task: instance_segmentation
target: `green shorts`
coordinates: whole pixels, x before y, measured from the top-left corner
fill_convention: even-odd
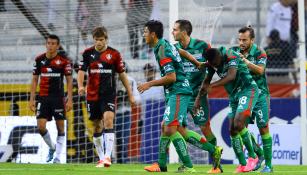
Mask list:
[[[252,116],[249,123],[254,123],[255,118],[256,119],[257,127],[260,128],[265,128],[267,125],[269,121],[270,105],[270,96],[266,94],[262,94],[260,93],[258,100],[252,112]]]
[[[229,100],[230,111],[228,114],[228,118],[233,118],[238,114],[243,113],[244,116],[249,117],[250,117],[253,110],[256,104],[258,99],[259,91],[258,87],[256,85],[252,85],[248,87],[244,89],[243,89],[235,94],[235,95],[230,97]]]
[[[200,107],[200,108],[199,112],[195,115],[193,114],[193,110],[194,104],[196,97],[192,97],[189,103],[188,110],[188,111],[191,115],[193,119],[195,125],[202,126],[209,124],[210,124],[209,107],[208,101],[208,97],[206,96],[201,98]]]
[[[170,95],[167,99],[166,103],[166,107],[163,118],[163,124],[167,126],[186,126],[187,124],[187,120],[186,122],[187,116],[187,110],[189,102],[189,101],[191,97],[190,95],[178,94],[173,94],[175,95]]]

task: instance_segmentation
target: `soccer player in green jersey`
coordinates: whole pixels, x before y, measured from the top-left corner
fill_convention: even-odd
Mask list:
[[[217,141],[215,136],[212,131],[210,126],[209,105],[207,96],[204,96],[201,100],[201,104],[200,109],[197,114],[193,114],[193,106],[203,79],[205,78],[205,71],[200,70],[187,59],[182,59],[184,70],[186,74],[193,92],[193,94],[190,100],[188,107],[188,111],[191,115],[195,124],[195,125],[199,126],[202,132],[206,138],[202,138],[199,134],[189,130],[188,133],[184,137],[187,142],[192,144],[202,149],[208,151],[212,156],[214,152],[213,148],[217,145]],[[181,19],[175,22],[172,33],[175,41],[179,41],[175,45],[176,48],[186,50],[191,54],[200,62],[205,62],[206,60],[202,55],[207,49],[211,48],[210,44],[209,44],[204,41],[189,37],[191,36],[192,30],[192,25],[190,21]],[[194,135],[203,139],[203,144],[199,144],[188,137]],[[218,167],[214,169],[215,164],[212,169],[207,172],[210,173],[221,173],[222,169]]]
[[[253,28],[250,26],[242,28],[238,30],[238,38],[239,46],[231,48],[232,49],[240,54],[241,58],[248,67],[252,76],[260,90],[259,97],[256,105],[253,110],[251,119],[254,120],[256,118],[257,126],[261,135],[263,146],[263,151],[258,146],[254,140],[253,142],[254,148],[260,160],[254,170],[258,170],[261,166],[261,162],[265,159],[265,168],[260,172],[273,172],[272,163],[272,138],[269,131],[269,118],[270,100],[270,96],[266,78],[265,71],[266,64],[267,60],[267,56],[264,50],[259,48],[254,42],[255,36]]]
[[[237,167],[236,172],[248,172],[254,169],[258,161],[258,159],[253,149],[250,133],[245,126],[246,119],[249,118],[258,98],[258,92],[259,90],[248,69],[245,63],[243,62],[238,54],[232,50],[226,50],[223,46],[218,49],[214,48],[208,49],[203,56],[208,60],[208,73],[202,84],[194,105],[196,110],[198,110],[200,106],[200,99],[209,92],[211,88],[222,86],[223,85],[229,96],[229,105],[231,109],[228,115],[231,140],[233,149],[239,161],[240,165]],[[248,151],[249,159],[248,163],[247,163],[244,156],[242,140]],[[212,78],[215,72],[216,72],[221,79],[210,84]]]
[[[192,134],[183,126],[187,126],[186,122],[187,110],[190,98],[192,94],[192,90],[189,84],[189,82],[183,69],[182,61],[179,53],[199,67],[201,67],[200,63],[187,52],[183,50],[178,50],[166,40],[162,38],[163,34],[163,24],[159,21],[152,20],[147,22],[144,29],[144,37],[146,42],[150,47],[154,47],[154,52],[156,59],[159,64],[160,73],[162,78],[157,80],[153,80],[138,86],[138,89],[141,93],[153,86],[164,86],[166,101],[166,109],[163,117],[162,134],[160,138],[159,151],[159,158],[158,163],[154,163],[153,165],[145,167],[144,169],[151,172],[158,171],[166,171],[167,151],[170,141],[172,141],[181,160],[184,166],[180,171],[194,172],[194,170],[189,156],[184,138],[182,136],[191,138],[189,140],[196,142],[200,145],[204,142],[200,135]],[[213,146],[213,154],[217,165],[219,165],[221,154],[221,147],[217,148]]]
[[[185,119],[189,100],[192,92],[182,67],[181,57],[175,47],[169,43],[169,42],[162,38],[163,34],[163,24],[159,21],[151,20],[145,24],[144,31],[144,37],[146,42],[149,46],[154,48],[154,52],[156,59],[159,64],[160,73],[162,78],[157,80],[153,80],[145,83],[138,86],[138,89],[141,93],[153,86],[164,86],[165,94],[167,103],[163,119],[162,130],[162,134],[160,138],[159,149],[159,158],[158,162],[144,168],[146,171],[155,172],[163,172],[167,171],[166,161],[167,163],[167,147],[171,141],[174,145],[179,156],[179,157],[185,166],[187,171],[193,172],[195,171],[188,153],[186,143],[183,137],[178,131],[179,127]]]

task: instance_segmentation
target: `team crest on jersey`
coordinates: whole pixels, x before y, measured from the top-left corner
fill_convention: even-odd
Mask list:
[[[106,57],[109,61],[112,57],[112,55],[111,54],[107,54]]]

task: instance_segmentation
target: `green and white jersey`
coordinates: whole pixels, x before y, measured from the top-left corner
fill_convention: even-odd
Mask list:
[[[230,82],[224,86],[226,90],[230,97],[234,96],[235,94],[243,89],[252,85],[253,84],[257,85],[256,84],[252,77],[246,64],[242,61],[240,57],[237,53],[230,49],[228,50],[227,51],[225,47],[220,47],[219,50],[221,52],[222,56],[222,63],[218,68],[210,67],[208,69],[208,76],[212,76],[216,72],[220,78],[224,78],[227,74],[229,68],[235,68],[237,69],[236,76],[235,80]]]
[[[205,78],[206,72],[202,71],[201,71],[193,64],[188,60],[184,58],[182,61],[184,66],[184,70],[186,74],[189,81],[191,87],[193,91],[193,96],[197,96],[198,92],[204,78]],[[176,48],[181,49],[183,49],[190,53],[192,55],[200,62],[205,62],[206,60],[202,55],[206,50],[211,48],[210,44],[209,44],[204,41],[192,38],[190,38],[190,42],[186,48],[182,48],[184,47],[179,42],[175,44]]]
[[[249,54],[244,56],[252,63],[256,65],[262,65],[265,67],[266,67],[267,59],[267,55],[265,51],[257,46],[256,44],[253,44],[250,49],[248,53]],[[269,90],[267,82],[265,73],[261,75],[258,75],[252,72],[250,72],[257,85],[260,90],[260,94],[261,93],[268,95],[269,95]],[[235,47],[232,47],[231,49],[237,52],[239,52],[243,54],[239,46]]]
[[[171,44],[166,40],[162,38],[158,42],[154,49],[154,53],[157,61],[159,64],[159,66],[161,77],[164,77],[166,74],[175,72],[176,74],[176,82],[173,83],[168,85],[164,86],[165,93],[165,97],[167,98],[171,95],[177,94],[181,94],[192,95],[192,90],[189,84],[189,82],[187,78],[183,69],[183,66],[181,57],[180,57],[178,52],[174,45]]]

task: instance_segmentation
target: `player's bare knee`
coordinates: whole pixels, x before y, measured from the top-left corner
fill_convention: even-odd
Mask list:
[[[44,135],[47,133],[47,129],[45,128],[46,127],[38,126],[38,130],[39,134],[43,136]]]
[[[177,131],[177,126],[167,126],[165,129],[165,133],[164,134],[168,136],[170,136],[176,133]]]
[[[107,129],[113,129],[113,118],[104,118],[104,128]]]
[[[262,128],[259,128],[259,131],[261,135],[265,135],[265,134],[269,133],[269,129],[268,125]]]
[[[183,137],[186,136],[186,128],[184,127],[178,127],[177,131],[178,129],[178,131]]]

